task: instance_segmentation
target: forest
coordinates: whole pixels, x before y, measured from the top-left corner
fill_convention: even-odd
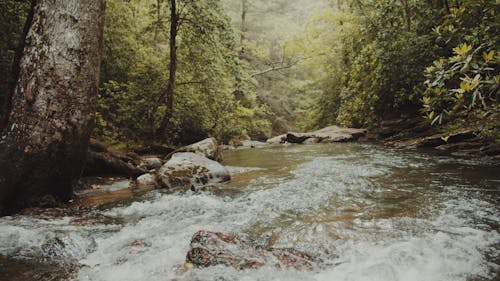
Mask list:
[[[500,237],[499,183],[500,135],[500,0],[13,0],[0,0],[0,238],[0,275],[0,280],[379,280],[398,281],[497,280]]]
[[[110,0],[107,4],[96,122],[94,137],[122,146],[158,143],[171,144],[185,144],[211,136],[227,143],[245,139],[265,140],[271,136],[291,130],[306,130],[334,124],[354,127],[379,128],[382,121],[403,113],[423,117],[439,131],[467,128],[477,129],[484,138],[498,139],[498,98],[499,26],[497,1],[256,1],[180,1],[172,11],[172,1],[132,1]],[[2,119],[7,120],[9,108],[8,93],[13,84],[12,66],[23,43],[23,30],[30,6],[29,1],[2,1],[1,55]]]

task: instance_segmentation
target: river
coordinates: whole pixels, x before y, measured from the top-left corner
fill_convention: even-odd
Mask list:
[[[66,214],[54,216],[20,216],[0,218],[0,266],[18,267],[17,272],[28,267],[50,272],[35,280],[53,280],[57,274],[76,280],[135,280],[242,280],[417,281],[491,281],[500,279],[500,168],[497,163],[444,156],[429,153],[392,149],[369,144],[341,143],[336,144],[280,146],[229,151],[224,154],[224,162],[234,174],[232,182],[214,191],[169,194],[161,191],[152,191],[137,197],[133,202],[126,202],[80,214]],[[279,270],[273,267],[241,271],[221,266],[192,270],[182,275],[175,272],[183,265],[192,235],[199,229],[235,233],[262,246],[291,247],[313,253],[323,261],[311,271]],[[60,272],[50,273],[52,266]]]

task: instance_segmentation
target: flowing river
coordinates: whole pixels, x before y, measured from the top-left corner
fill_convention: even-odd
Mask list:
[[[50,271],[51,266],[62,272],[57,273],[74,280],[149,280],[237,280],[420,281],[491,281],[500,279],[500,168],[497,163],[463,159],[420,152],[396,150],[369,144],[343,143],[337,144],[279,146],[225,152],[224,162],[234,174],[232,182],[214,191],[190,192],[176,194],[154,191],[138,196],[135,200],[83,213],[52,216],[20,216],[0,218],[0,266],[19,266],[18,272],[27,267]],[[281,270],[271,267],[242,271],[222,266],[191,270],[181,275],[176,271],[183,265],[192,235],[199,230],[206,230],[235,233],[262,246],[289,247],[309,252],[320,257],[323,262],[310,271]],[[36,278],[40,280],[55,280],[53,272]]]

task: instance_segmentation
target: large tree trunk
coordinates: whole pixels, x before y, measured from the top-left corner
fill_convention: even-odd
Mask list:
[[[72,188],[83,170],[88,145],[93,126],[99,75],[105,0],[39,0],[35,7],[33,21],[26,38],[24,53],[20,63],[20,70],[17,84],[12,100],[12,111],[7,125],[0,139],[0,214],[8,214],[30,205],[36,205],[41,198],[48,196],[63,200],[69,199],[72,194]]]
[[[159,128],[157,132],[157,136],[162,137],[164,140],[170,137],[169,134],[172,129],[172,125],[173,111],[175,88],[177,67],[177,37],[179,25],[179,19],[180,17],[178,13],[177,8],[176,0],[170,0],[170,9],[171,13],[170,24],[170,32],[169,47],[170,51],[169,74],[169,78],[167,86],[165,93],[166,101],[166,111],[164,115]]]

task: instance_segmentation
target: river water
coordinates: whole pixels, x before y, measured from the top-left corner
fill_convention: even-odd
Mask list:
[[[173,194],[155,191],[139,196],[135,200],[77,215],[0,217],[0,266],[15,266],[22,259],[35,263],[31,268],[47,269],[54,265],[71,280],[264,280],[395,281],[475,281],[500,280],[500,166],[485,161],[461,159],[425,153],[390,149],[368,144],[336,144],[281,146],[227,151],[224,162],[234,174],[232,182],[214,191]],[[192,235],[199,229],[235,233],[262,246],[289,247],[307,251],[320,257],[322,262],[312,271],[279,270],[273,267],[241,271],[221,266],[203,269],[194,269],[182,275],[175,272],[183,265]],[[55,280],[54,274],[49,273],[36,280]]]

